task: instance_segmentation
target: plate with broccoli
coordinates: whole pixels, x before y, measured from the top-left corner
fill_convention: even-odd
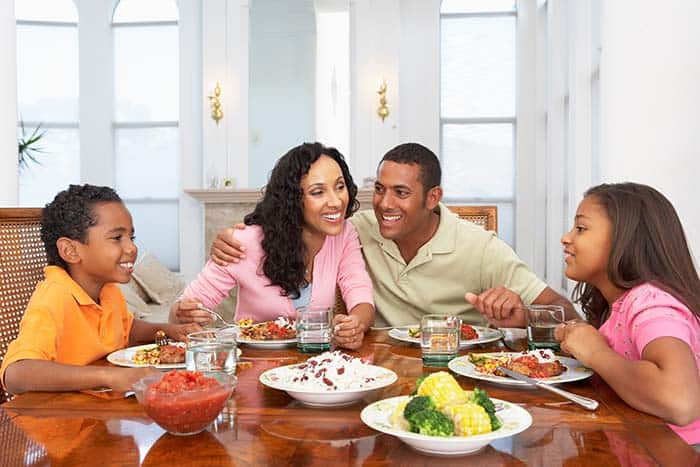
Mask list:
[[[460,456],[477,452],[494,440],[512,436],[525,430],[531,425],[532,419],[529,413],[521,407],[506,401],[490,398],[486,391],[476,388],[472,391],[464,391],[448,372],[436,372],[417,382],[417,389],[415,395],[395,397],[378,401],[366,407],[361,413],[362,421],[375,430],[395,436],[413,448],[426,454],[446,456]]]

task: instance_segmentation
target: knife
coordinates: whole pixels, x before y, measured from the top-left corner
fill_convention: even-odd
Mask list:
[[[498,366],[497,369],[510,377],[527,383],[557,394],[583,407],[588,410],[594,410],[598,407],[599,403],[595,400],[572,393],[541,381],[539,381],[511,370],[502,366]]]

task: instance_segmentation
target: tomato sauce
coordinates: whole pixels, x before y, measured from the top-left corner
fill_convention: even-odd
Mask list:
[[[144,396],[144,408],[147,414],[151,417],[163,428],[170,432],[186,434],[199,432],[208,426],[219,413],[230,396],[231,387],[220,383],[214,378],[204,376],[200,372],[190,371],[172,371],[164,375],[162,379],[146,388]]]

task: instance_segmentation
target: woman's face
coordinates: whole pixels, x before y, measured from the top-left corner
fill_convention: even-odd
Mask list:
[[[311,165],[309,171],[301,180],[304,225],[304,229],[312,233],[327,235],[337,235],[342,232],[345,218],[345,214],[349,201],[349,195],[340,166],[330,157],[323,155]]]
[[[575,216],[573,229],[563,235],[561,241],[564,247],[564,253],[566,265],[565,273],[568,278],[576,281],[588,283],[602,289],[609,281],[607,271],[607,265],[611,249],[612,225],[602,205],[593,196],[587,196],[579,205]]]

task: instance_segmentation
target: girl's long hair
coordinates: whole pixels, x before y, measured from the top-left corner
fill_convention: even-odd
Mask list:
[[[612,243],[607,268],[608,277],[615,286],[626,290],[645,283],[650,282],[669,293],[686,305],[700,321],[700,280],[679,218],[670,201],[655,189],[645,185],[629,183],[603,184],[590,188],[584,195],[592,198],[603,207],[612,224]],[[573,290],[574,300],[580,303],[589,322],[598,328],[607,319],[609,305],[599,290],[588,283],[579,282]]]
[[[342,154],[334,148],[328,148],[317,142],[303,144],[293,148],[278,160],[271,173],[261,201],[257,204],[253,212],[245,216],[244,223],[248,225],[260,225],[264,234],[262,245],[265,255],[262,265],[262,271],[270,280],[272,285],[281,286],[283,295],[298,299],[300,287],[306,286],[304,261],[307,251],[302,239],[303,211],[301,180],[309,172],[310,166],[323,155],[330,157],[340,166],[349,197],[345,218],[349,217],[360,207],[357,198],[357,188]]]

